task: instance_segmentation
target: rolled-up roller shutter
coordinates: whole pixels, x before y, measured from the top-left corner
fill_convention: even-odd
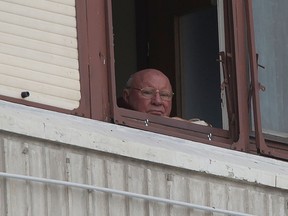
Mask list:
[[[81,99],[80,88],[80,81],[78,57],[77,42],[76,16],[75,9],[75,0],[0,0],[0,95],[15,98],[21,99],[45,105],[71,110],[78,108]]]

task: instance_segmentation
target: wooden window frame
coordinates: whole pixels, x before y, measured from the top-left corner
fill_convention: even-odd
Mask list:
[[[114,122],[118,124],[154,132],[182,138],[225,148],[287,160],[288,156],[288,146],[284,144],[265,140],[262,133],[261,128],[258,75],[255,48],[254,30],[252,15],[252,0],[244,0],[238,1],[224,0],[225,40],[226,51],[220,54],[220,60],[225,63],[223,66],[227,72],[225,83],[226,89],[228,107],[229,125],[229,131],[216,128],[201,126],[163,117],[155,116],[148,114],[125,109],[117,106],[115,74],[113,48],[113,34],[112,21],[111,0],[107,0],[108,42],[108,47],[111,59],[109,63],[109,72],[111,79],[112,101],[113,112],[112,116]],[[255,131],[257,133],[252,138],[250,130],[251,124],[250,120],[251,116],[250,103],[251,95],[250,83],[252,85],[252,94]]]
[[[278,159],[288,160],[288,144],[270,140],[265,138],[262,129],[261,119],[260,102],[260,98],[259,93],[261,89],[260,84],[258,80],[258,66],[256,49],[254,28],[252,0],[245,0],[245,6],[247,25],[247,35],[248,49],[250,61],[251,83],[251,93],[253,105],[253,112],[255,132],[251,137],[250,142],[251,146],[256,145],[257,153],[263,155],[271,157],[280,158]]]
[[[248,143],[249,126],[248,122],[248,108],[245,106],[241,106],[244,97],[248,95],[248,88],[245,92],[240,89],[238,84],[244,86],[248,81],[242,76],[241,71],[246,70],[245,65],[247,64],[244,49],[242,45],[245,44],[244,25],[244,6],[243,1],[233,1],[225,0],[225,5],[229,5],[230,9],[226,6],[225,11],[227,11],[226,17],[227,16],[233,17],[233,23],[228,24],[228,20],[225,25],[233,28],[225,33],[235,35],[234,38],[226,43],[230,43],[229,50],[230,54],[226,55],[228,60],[227,65],[229,71],[236,70],[235,76],[232,83],[228,84],[231,86],[235,84],[237,79],[237,90],[232,93],[231,97],[235,97],[240,98],[241,102],[236,103],[231,100],[229,101],[233,103],[232,114],[234,119],[229,124],[231,129],[233,127],[233,132],[211,127],[207,127],[198,125],[163,117],[155,116],[126,109],[117,106],[116,89],[114,59],[113,48],[114,50],[113,38],[112,15],[112,6],[111,0],[107,0],[108,28],[108,47],[111,60],[109,63],[109,71],[111,78],[113,116],[114,123],[128,126],[159,133],[191,140],[228,148],[232,148],[237,150],[246,151],[247,146],[242,143]],[[239,26],[243,29],[235,28],[232,26]],[[231,39],[231,36],[227,37]]]

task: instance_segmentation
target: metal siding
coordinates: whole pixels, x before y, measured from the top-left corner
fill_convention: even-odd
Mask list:
[[[86,184],[87,182],[87,173],[86,169],[87,165],[86,160],[86,156],[72,152],[68,152],[66,156],[66,160],[67,168],[66,172],[68,181]],[[85,190],[77,188],[73,188],[69,187],[68,190],[68,195],[69,211],[68,215],[71,216],[87,216],[88,214],[88,190]]]
[[[103,187],[107,187],[107,180],[106,165],[106,161],[102,158],[95,157],[92,155],[88,155],[88,165],[87,169],[89,178],[88,179],[88,183],[92,184],[90,185],[95,185]],[[89,211],[90,215],[99,216],[104,216],[109,215],[109,204],[108,202],[109,196],[107,193],[97,192],[95,193],[89,193]]]
[[[145,169],[140,166],[138,167],[137,167],[129,165],[127,167],[127,191],[135,191],[135,193],[143,194],[147,194],[147,176],[145,173]],[[134,215],[141,216],[145,216],[148,214],[145,214],[147,210],[148,204],[146,201],[138,199],[134,199],[130,198],[128,201],[128,212],[127,214],[132,216]]]
[[[247,199],[250,205],[248,211],[257,213],[257,215],[265,216],[266,215],[270,215],[269,212],[269,207],[267,199],[268,195],[269,194],[263,193],[265,192],[254,190],[250,190],[252,191],[248,191],[248,195]],[[258,209],[255,209],[256,208]]]
[[[25,100],[55,107],[71,110],[78,108],[81,96],[80,91],[80,82],[77,43],[77,36],[75,10],[75,0],[41,1],[28,0],[23,2],[18,0],[0,1],[0,95],[21,99],[21,92],[25,91],[29,91],[30,95]]]
[[[28,144],[25,146],[27,158],[27,161],[29,165],[29,171],[28,175],[40,177],[45,178],[46,176],[45,156],[45,154],[43,146],[39,145],[28,145]],[[47,189],[46,185],[37,183],[38,182],[30,182],[29,185],[30,199],[31,211],[31,215],[43,215],[43,216],[47,215],[47,204],[46,206],[47,200]]]
[[[27,189],[29,187],[25,181],[9,180],[6,185],[6,189],[7,193],[6,195],[7,203],[7,210],[8,214],[13,215],[23,216],[27,215],[29,208],[26,207],[29,206],[29,201],[27,198],[28,193]],[[24,154],[22,154],[23,148],[23,142],[15,142],[12,140],[8,139],[4,140],[3,147],[5,152],[4,157],[1,162],[5,164],[5,170],[9,170],[13,173],[17,173],[27,175],[27,163],[26,158]],[[17,208],[14,206],[17,202]]]
[[[226,209],[227,209],[228,200],[229,198],[227,195],[227,187],[225,184],[216,182],[214,182],[209,184],[209,190],[208,195],[210,199],[209,202],[209,206],[219,206],[219,208]],[[214,215],[219,216],[223,214],[217,214],[217,213]]]
[[[168,192],[169,196],[167,197],[172,200],[176,200],[185,202],[189,201],[189,190],[187,190],[188,186],[188,183],[189,179],[184,176],[180,175],[181,176],[177,175],[173,174],[170,174],[166,175],[166,177]],[[189,209],[183,208],[179,206],[169,206],[169,215],[173,215],[190,216],[190,212]]]
[[[4,178],[0,178],[0,211],[0,215],[5,215],[6,213],[7,202],[6,199],[6,180]],[[5,138],[4,140],[1,136],[0,139],[0,170],[2,173],[5,169],[4,154],[5,156],[4,149],[4,144]]]
[[[106,169],[107,175],[107,187],[119,190],[126,190],[125,184],[126,177],[125,179],[126,169],[126,164],[124,164],[117,162],[111,161],[107,161],[106,165],[107,165]],[[112,194],[110,195],[109,196],[109,214],[112,216],[124,215],[128,215],[127,211],[127,207],[126,205],[127,199],[122,197],[122,196],[116,194]]]
[[[287,202],[287,198],[282,197],[284,196],[275,195],[271,195],[271,193],[268,197],[268,205],[269,211],[266,213],[269,215],[288,215],[288,206],[286,206],[286,211],[285,208],[279,208],[279,203],[284,203],[288,204]]]
[[[248,195],[248,190],[245,188],[235,186],[233,187],[228,185],[227,188],[228,192],[227,190],[228,203],[227,207],[230,209],[235,209],[235,211],[244,212],[248,212],[247,210],[247,206],[246,202]],[[229,197],[231,197],[235,196],[236,193],[237,197],[237,202],[229,200]]]
[[[189,192],[189,199],[190,203],[195,203],[195,204],[208,206],[209,204],[209,186],[209,182],[196,179],[188,179],[188,185],[187,189]],[[191,215],[196,215],[202,216],[207,215],[205,212],[193,209],[191,210],[190,211]]]
[[[287,214],[286,203],[287,191],[276,190],[243,182],[230,181],[226,179],[201,173],[192,172],[182,169],[160,165],[139,160],[130,160],[129,158],[100,153],[96,151],[89,151],[83,148],[75,148],[69,145],[10,134],[1,133],[0,153],[2,157],[0,158],[1,170],[7,172],[88,184],[167,198],[218,208],[238,210],[242,212],[248,212],[258,215],[275,215],[274,213],[281,215]],[[0,211],[3,216],[40,215],[46,216],[87,215],[116,216],[151,215],[179,215],[183,216],[198,215],[207,215],[203,211],[195,210],[189,210],[184,208],[158,203],[129,198],[118,195],[105,194],[101,192],[94,192],[83,189],[37,183],[26,181],[8,179],[4,189],[2,184],[5,180],[1,179],[1,200]]]
[[[51,148],[45,148],[45,155],[44,153],[45,160],[46,174],[47,178],[55,179],[60,180],[67,180],[66,175],[66,164],[65,155],[63,151],[63,149],[51,146]],[[48,214],[46,215],[57,215],[61,216],[68,215],[68,195],[67,188],[63,186],[58,186],[52,185],[47,187],[47,204]]]
[[[149,187],[151,187],[150,189],[152,193],[148,195],[150,195],[158,197],[168,198],[167,195],[166,176],[165,171],[164,173],[159,170],[160,171],[155,170],[151,170],[150,183]],[[169,215],[168,212],[168,208],[170,207],[161,203],[156,203],[152,202],[150,205],[152,210],[151,213],[153,215]]]

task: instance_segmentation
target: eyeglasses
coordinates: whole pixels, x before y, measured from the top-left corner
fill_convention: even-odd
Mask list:
[[[158,92],[160,96],[161,99],[167,101],[171,101],[172,97],[173,97],[174,93],[167,90],[160,90],[150,87],[145,87],[141,89],[140,88],[128,87],[126,88],[130,89],[134,89],[140,91],[141,95],[146,98],[149,99],[153,98],[156,94]]]

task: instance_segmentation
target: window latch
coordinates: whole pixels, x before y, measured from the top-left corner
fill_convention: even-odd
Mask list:
[[[265,69],[265,66],[259,64],[259,55],[257,52],[256,56],[256,60],[257,66],[262,68]],[[259,84],[258,88],[264,92],[266,89],[266,87],[259,82]]]
[[[144,123],[147,128],[149,125],[149,119],[145,119],[147,120],[144,120]]]
[[[213,140],[212,139],[212,133],[209,133],[207,136],[209,141]]]

